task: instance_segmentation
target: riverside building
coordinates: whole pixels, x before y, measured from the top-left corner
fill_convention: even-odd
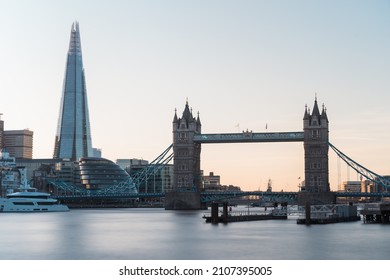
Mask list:
[[[0,112],[0,149],[6,148],[8,154],[9,152],[10,157],[14,157],[18,160],[28,159],[32,159],[33,155],[33,132],[28,129],[16,130],[4,130],[4,122],[1,118],[2,114]]]
[[[3,131],[3,147],[6,147],[10,155],[18,159],[32,159],[33,155],[33,132],[27,129],[21,130],[7,130]]]
[[[93,153],[88,107],[86,86],[84,69],[83,65],[82,56],[80,34],[78,21],[72,24],[69,48],[67,56],[66,66],[60,110],[57,129],[53,158],[66,158],[75,161],[82,157],[93,157]]]

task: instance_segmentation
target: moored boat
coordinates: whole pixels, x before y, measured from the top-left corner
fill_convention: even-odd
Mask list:
[[[7,194],[6,198],[0,198],[0,212],[62,212],[69,211],[68,206],[61,204],[48,193],[42,192],[38,192],[35,188],[27,187],[17,192]]]

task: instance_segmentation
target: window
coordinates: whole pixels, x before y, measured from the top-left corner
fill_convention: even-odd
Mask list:
[[[179,188],[183,188],[188,187],[188,175],[184,176],[179,176],[178,181],[178,186]]]
[[[321,169],[321,163],[317,163],[315,161],[314,163],[310,163],[310,169]]]
[[[38,205],[52,205],[56,203],[50,202],[37,202]]]
[[[322,181],[321,176],[318,176],[317,178],[317,182],[318,186],[321,186],[322,185]]]
[[[27,206],[34,205],[33,202],[13,202],[14,205],[24,205],[26,206],[29,205]]]
[[[187,133],[183,132],[182,131],[179,135],[179,140],[186,140],[187,138]]]
[[[321,176],[315,176],[311,175],[310,178],[310,185],[313,186],[321,186],[322,184],[322,180]]]
[[[178,155],[181,156],[188,156],[188,150],[186,149],[181,149],[178,151]]]
[[[316,155],[320,155],[321,153],[321,148],[311,148],[310,150],[310,154]]]

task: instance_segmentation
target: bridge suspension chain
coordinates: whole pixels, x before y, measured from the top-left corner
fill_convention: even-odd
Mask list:
[[[173,152],[168,154],[171,150],[174,144],[172,144],[167,148],[155,159],[151,162],[145,167],[133,176],[131,176],[126,180],[110,186],[105,187],[104,189],[92,190],[87,190],[79,186],[64,182],[60,180],[56,179],[47,179],[50,184],[63,192],[74,195],[100,196],[125,193],[137,193],[139,189],[140,184],[146,182],[149,178],[155,174],[164,167],[172,160],[173,156]]]
[[[335,151],[335,153],[342,159],[351,167],[357,172],[363,176],[367,179],[374,182],[379,185],[388,189],[390,189],[390,180],[389,180],[378,174],[366,168],[349,157],[342,152],[333,145],[330,143],[327,144]]]
[[[141,184],[145,182],[152,176],[169,163],[173,157],[173,153],[167,156],[167,155],[174,145],[172,144],[167,148],[155,159],[151,162],[145,167],[133,176],[131,176],[125,181],[118,183],[120,184],[110,186],[102,190],[97,190],[96,194],[127,193],[127,192],[131,193],[138,192]]]
[[[161,153],[158,157],[148,164],[148,165],[133,176],[132,175],[132,179],[138,191],[140,184],[141,184],[146,181],[158,171],[167,165],[173,158],[173,152],[172,152],[168,155],[167,155],[171,150],[173,146],[173,144],[171,144],[168,148]]]

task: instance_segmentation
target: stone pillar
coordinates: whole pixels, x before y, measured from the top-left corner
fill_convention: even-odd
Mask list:
[[[201,143],[195,143],[193,139],[195,134],[201,134],[201,125],[199,117],[195,118],[192,114],[192,111],[189,106],[187,101],[181,118],[178,118],[176,112],[173,121],[173,159],[174,163],[173,178],[173,192],[167,194],[165,201],[165,209],[205,209],[205,205],[200,202],[200,194],[202,187],[202,179],[200,165]]]
[[[166,193],[165,200],[165,209],[168,210],[203,210],[207,209],[206,205],[205,204],[201,202],[200,193],[198,192],[186,192],[174,191],[172,192]]]
[[[327,116],[325,106],[320,114],[318,107],[317,100],[316,98],[312,112],[307,108],[306,108],[303,120],[304,138],[305,178],[305,183],[302,189],[303,192],[318,193],[330,192],[329,179],[328,152],[329,148],[329,122]]]

